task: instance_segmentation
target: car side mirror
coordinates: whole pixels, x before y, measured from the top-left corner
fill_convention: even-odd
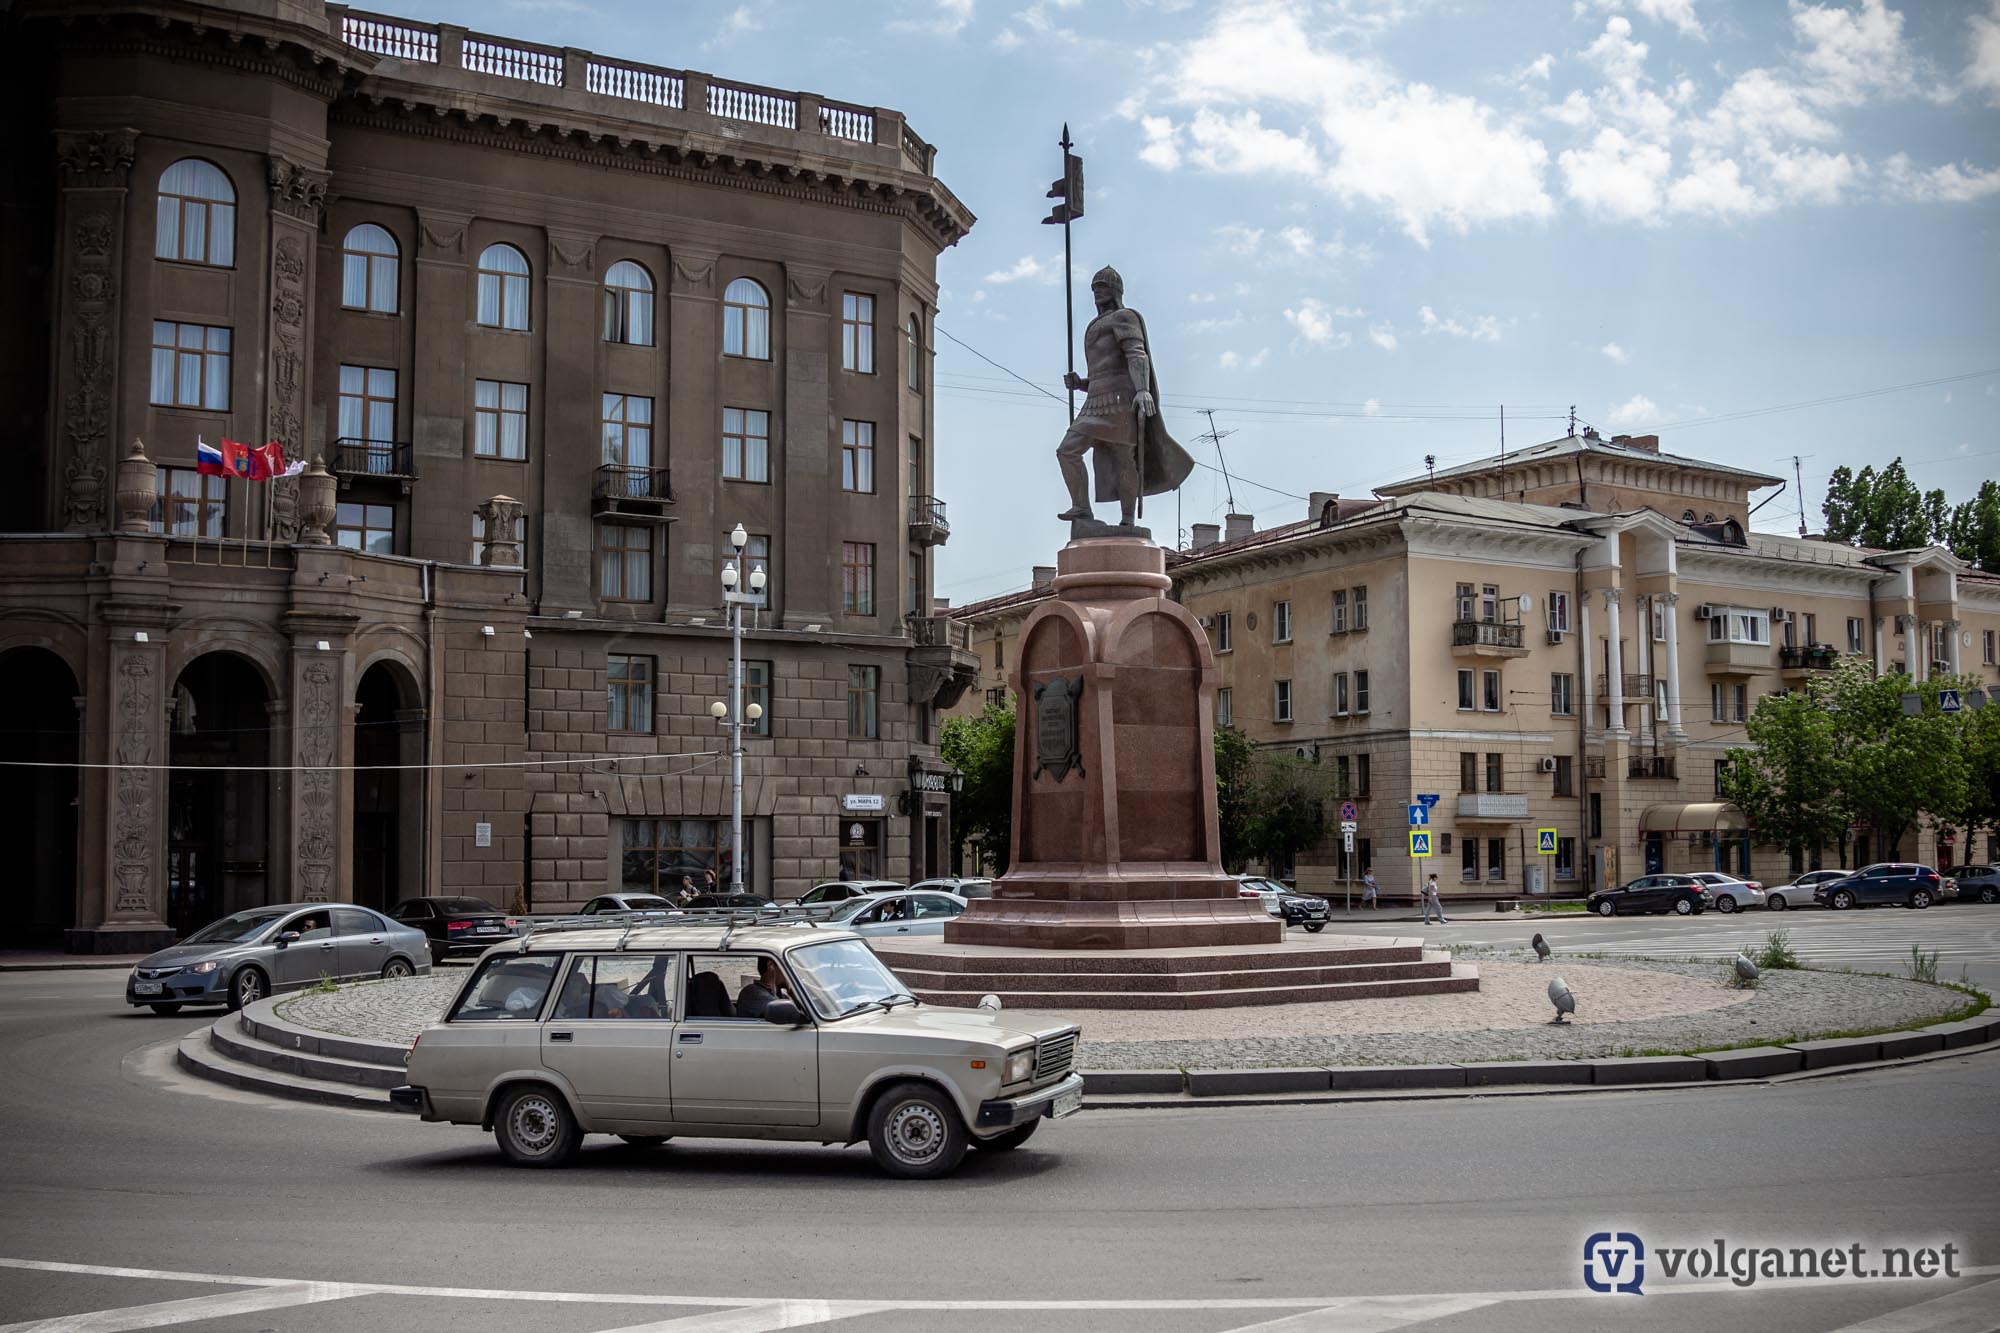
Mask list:
[[[774,999],[767,1006],[764,1013],[765,1020],[774,1025],[793,1027],[802,1026],[806,1021],[805,1016],[796,1004],[788,1000]]]
[[[277,941],[278,947],[283,948],[287,947],[292,943],[296,942],[302,938],[299,931],[285,931],[280,934]]]

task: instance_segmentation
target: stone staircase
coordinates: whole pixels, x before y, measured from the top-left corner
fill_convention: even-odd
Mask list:
[[[182,1039],[175,1056],[178,1066],[191,1074],[241,1089],[323,1104],[389,1110],[388,1090],[407,1081],[404,1048],[312,1031],[275,1019],[271,1001],[260,1001]]]
[[[1337,937],[1311,943],[1114,951],[1085,954],[1066,950],[1032,950],[972,945],[873,942],[882,958],[919,998],[935,1004],[973,1006],[985,994],[997,994],[1008,1007],[1052,1009],[1185,1009],[1306,1003],[1475,991],[1480,983],[1475,965],[1453,962],[1446,951],[1426,951],[1419,937]]]

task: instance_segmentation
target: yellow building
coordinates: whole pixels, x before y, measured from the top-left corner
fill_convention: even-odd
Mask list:
[[[1589,432],[1387,487],[1366,501],[1314,494],[1305,520],[1260,531],[1247,516],[1231,515],[1226,529],[1196,525],[1191,549],[1168,556],[1177,596],[1207,627],[1221,669],[1216,721],[1241,727],[1259,747],[1284,749],[1334,769],[1333,784],[1358,806],[1355,876],[1372,867],[1386,896],[1409,894],[1428,868],[1459,894],[1576,893],[1656,869],[1719,869],[1772,883],[1790,878],[1786,850],[1756,842],[1739,811],[1717,796],[1718,772],[1757,698],[1796,685],[1852,656],[1919,678],[1951,670],[1999,681],[2000,577],[1978,573],[1942,547],[1889,552],[1748,531],[1750,496],[1778,478],[1659,451],[1657,436],[1601,438]],[[988,692],[1003,690],[1022,619],[1049,590],[1037,588],[961,608]],[[1298,860],[1301,887],[1335,890],[1348,870],[1337,837]],[[1975,856],[1926,830],[1894,852],[1942,865]],[[1431,860],[1408,856],[1409,805],[1430,794]],[[1860,831],[1838,853],[1851,865],[1892,854]],[[1555,829],[1554,854],[1542,854],[1537,832]],[[971,693],[956,711],[977,711],[988,695]]]

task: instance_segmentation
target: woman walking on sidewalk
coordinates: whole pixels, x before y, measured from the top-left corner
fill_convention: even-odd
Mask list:
[[[1431,912],[1436,911],[1438,924],[1448,924],[1448,919],[1445,915],[1440,896],[1437,875],[1434,871],[1427,876],[1423,890],[1424,924],[1431,924]]]

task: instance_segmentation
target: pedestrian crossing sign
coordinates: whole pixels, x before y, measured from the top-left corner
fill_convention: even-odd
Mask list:
[[[1557,851],[1557,830],[1552,828],[1538,829],[1538,854],[1545,855],[1554,855]]]
[[[1415,858],[1432,856],[1431,843],[1431,834],[1429,830],[1412,828],[1409,832],[1410,857]]]

